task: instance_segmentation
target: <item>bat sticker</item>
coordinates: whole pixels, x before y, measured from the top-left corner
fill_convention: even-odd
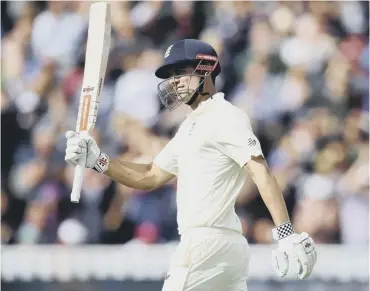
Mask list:
[[[86,93],[92,92],[94,89],[94,87],[93,86],[90,86],[83,88],[83,92]]]

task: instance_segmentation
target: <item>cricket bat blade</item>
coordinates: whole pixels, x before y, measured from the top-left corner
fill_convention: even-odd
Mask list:
[[[110,3],[98,2],[90,5],[90,9],[88,31],[83,82],[81,91],[78,115],[76,126],[76,130],[82,138],[87,135],[94,129],[98,113],[100,96],[104,82],[110,47],[111,31],[111,26]],[[78,203],[80,199],[86,162],[86,153],[79,161],[75,168],[74,178],[72,190],[70,197],[71,202]]]

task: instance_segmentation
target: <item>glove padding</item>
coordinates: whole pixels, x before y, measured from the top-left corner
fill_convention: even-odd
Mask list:
[[[277,249],[273,251],[272,256],[272,263],[274,268],[276,272],[280,277],[284,277],[287,273],[290,267],[289,264],[289,257],[293,257],[296,263],[294,267],[296,273],[301,280],[305,279],[310,276],[312,272],[317,259],[317,253],[315,244],[313,240],[307,233],[304,232],[300,234],[295,233],[280,240],[279,239],[279,244]]]
[[[70,165],[76,166],[83,155],[87,155],[85,167],[88,168],[93,168],[96,164],[101,152],[95,141],[92,137],[88,135],[83,137],[81,137],[79,133],[73,131],[69,131],[66,133],[67,143],[65,159]]]

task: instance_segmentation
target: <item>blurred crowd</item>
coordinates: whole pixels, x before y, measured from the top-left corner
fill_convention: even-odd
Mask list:
[[[283,191],[296,231],[306,231],[319,243],[368,244],[369,220],[369,11],[367,2],[281,1],[262,2],[204,1],[126,1],[111,3],[112,21],[112,36],[111,49],[97,124],[93,134],[101,148],[110,155],[140,162],[150,161],[171,138],[189,110],[185,105],[172,112],[164,110],[157,95],[158,80],[153,72],[161,62],[164,51],[175,39],[196,38],[209,42],[219,54],[223,71],[216,81],[217,88],[225,93],[228,100],[248,113],[267,160]],[[96,243],[107,244],[124,243],[134,238],[149,243],[159,243],[178,239],[176,219],[176,180],[150,193],[122,186],[91,170],[86,171],[80,203],[74,204],[69,201],[74,170],[64,162],[65,131],[75,128],[84,64],[89,2],[69,1],[1,1],[1,9],[1,86],[1,239],[4,244],[52,243],[57,244]],[[272,220],[252,181],[247,181],[239,196],[236,208],[242,222],[244,235],[253,243],[271,243]]]

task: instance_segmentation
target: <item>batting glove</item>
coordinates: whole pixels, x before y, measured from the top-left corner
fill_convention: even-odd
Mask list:
[[[278,248],[272,252],[272,264],[276,272],[280,277],[284,277],[292,266],[289,266],[289,257],[293,257],[295,262],[294,267],[296,273],[301,280],[308,278],[312,272],[317,259],[317,253],[315,244],[312,238],[308,234],[304,232],[300,234],[295,233],[290,222],[280,225],[273,229],[273,238],[278,241]]]
[[[86,162],[85,167],[93,169],[101,173],[106,171],[108,169],[109,159],[108,155],[101,152],[96,142],[90,135],[86,135],[81,137],[79,133],[72,131],[68,131],[66,134],[67,142],[65,159],[70,165],[76,166],[83,155],[86,155]]]

